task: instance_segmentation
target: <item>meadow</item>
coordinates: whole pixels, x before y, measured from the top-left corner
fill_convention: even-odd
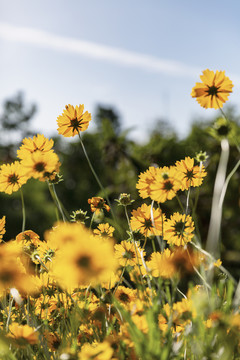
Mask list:
[[[70,164],[75,152],[68,154],[64,169],[72,170],[76,177],[65,183],[61,161],[63,154],[58,154],[58,142],[41,134],[23,138],[21,144],[16,150],[14,162],[2,162],[0,169],[0,192],[4,194],[2,209],[12,199],[20,205],[18,219],[21,215],[21,232],[13,234],[7,224],[17,222],[12,211],[1,215],[0,222],[0,359],[42,359],[81,360],[140,359],[144,360],[193,359],[240,359],[240,302],[239,267],[231,249],[239,250],[239,191],[239,126],[223,108],[234,86],[224,71],[204,70],[190,94],[204,109],[215,108],[219,115],[207,130],[213,151],[209,154],[204,147],[194,154],[184,153],[188,147],[183,147],[182,154],[170,147],[168,136],[163,140],[168,145],[160,151],[165,154],[169,151],[177,157],[171,162],[159,164],[155,151],[159,138],[152,138],[153,145],[147,148],[135,146],[135,153],[144,153],[144,169],[135,176],[123,150],[124,137],[115,139],[108,121],[102,123],[102,133],[95,136],[101,139],[109,166],[107,174],[102,174],[99,154],[94,147],[89,148],[86,134],[92,117],[83,105],[67,105],[57,119],[58,137],[74,138],[74,150],[81,154],[82,160],[79,166]],[[76,210],[78,193],[74,193],[74,184],[81,181],[84,203]],[[83,174],[86,168],[91,177],[87,182],[94,183],[96,194],[89,194]],[[114,198],[110,188],[114,172],[119,194]],[[199,130],[194,133],[196,143],[202,145],[202,137]],[[114,150],[117,144],[124,159],[120,162]],[[37,193],[42,194],[43,186],[49,195],[48,201]],[[35,228],[27,227],[33,217],[37,219]],[[130,159],[139,170],[138,156]],[[37,210],[45,207],[46,221]],[[132,183],[135,193],[124,192]],[[30,182],[31,191],[24,191]],[[111,134],[113,141],[109,142],[107,134]],[[31,196],[35,202],[28,206]]]

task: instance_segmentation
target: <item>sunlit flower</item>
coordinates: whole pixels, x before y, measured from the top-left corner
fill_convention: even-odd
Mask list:
[[[62,248],[69,244],[75,244],[78,240],[78,239],[82,232],[83,225],[79,223],[67,223],[58,222],[60,223],[56,223],[52,230],[48,230],[44,233],[44,237],[46,241],[49,248],[53,250],[57,250]],[[89,236],[88,232],[86,236]],[[85,231],[83,233],[86,235]]]
[[[31,230],[26,230],[26,231],[19,233],[16,237],[16,241],[23,244],[23,245],[28,244],[34,244],[32,245],[37,246],[41,244],[40,236]]]
[[[113,233],[115,229],[107,223],[102,223],[98,225],[97,229],[96,229],[93,231],[95,235],[98,235],[103,237],[107,236],[108,237],[113,237]]]
[[[172,214],[170,218],[171,219],[167,219],[164,226],[164,238],[169,244],[178,246],[182,246],[191,241],[191,240],[194,235],[193,233],[194,229],[194,224],[192,220],[191,216],[183,214],[184,215],[177,213]]]
[[[216,267],[220,267],[222,265],[222,261],[219,259],[217,260],[212,264]]]
[[[90,199],[88,199],[88,203],[90,204],[91,211],[96,213],[96,214],[100,213],[100,211],[104,209],[108,211],[110,211],[110,207],[106,204],[104,199],[100,197],[93,197]]]
[[[136,290],[131,289],[124,286],[118,286],[116,291],[115,291],[114,295],[118,301],[124,304],[125,305],[129,305],[130,302],[135,302],[137,298]]]
[[[194,159],[189,157],[185,157],[185,159],[180,161],[177,161],[175,166],[178,172],[178,177],[181,182],[181,190],[185,190],[192,186],[193,187],[197,187],[201,185],[203,181],[203,179],[206,175],[206,172],[203,164],[201,167],[194,165]]]
[[[29,178],[30,177],[26,174],[26,170],[22,167],[20,161],[16,161],[10,164],[3,164],[0,169],[0,192],[4,192],[8,194],[12,194],[12,192],[18,191],[21,187],[22,185],[26,183]]]
[[[48,180],[52,173],[60,171],[59,170],[59,168],[60,164],[58,156],[53,152],[42,152],[39,150],[37,150],[30,155],[25,158],[21,161],[22,166],[25,170],[29,177],[32,177],[41,181],[43,181]]]
[[[38,332],[33,328],[28,325],[19,325],[19,324],[15,322],[10,325],[9,326],[10,334],[9,332],[8,337],[13,339],[15,344],[20,347],[23,347],[29,344],[33,345],[38,343]]]
[[[46,338],[47,342],[47,344],[52,351],[56,351],[59,347],[61,344],[61,340],[58,334],[51,332],[47,331],[44,331],[44,338]]]
[[[216,108],[214,109],[222,108],[223,105],[228,99],[229,94],[232,92],[233,85],[231,80],[225,76],[225,71],[216,71],[216,73],[208,69],[203,71],[203,75],[199,75],[202,81],[201,83],[196,83],[195,87],[192,88],[191,96],[195,98],[202,107],[206,108]]]
[[[204,255],[198,252],[194,251],[189,247],[177,247],[172,251],[172,255],[171,258],[169,262],[169,267],[170,265],[174,266],[175,270],[175,274],[177,274],[179,278],[180,277],[185,277],[183,276],[189,275],[194,272],[197,267],[204,261]]]
[[[172,256],[173,258],[173,254],[169,249],[165,249],[162,253],[158,252],[156,252],[152,253],[150,260],[146,262],[147,267],[153,276],[156,277],[170,278],[174,276],[175,274],[175,268],[172,262],[171,261]]]
[[[90,344],[86,343],[82,346],[81,351],[79,354],[79,359],[82,360],[89,360],[93,359],[98,360],[108,360],[112,359],[112,356],[114,351],[111,346],[107,341],[105,341],[101,343],[94,342]]]
[[[89,111],[83,112],[84,108],[84,105],[80,105],[75,107],[69,104],[65,108],[62,114],[57,119],[58,126],[59,126],[57,130],[58,130],[59,134],[61,134],[65,137],[69,137],[77,135],[80,132],[84,131],[88,128],[90,120],[91,120],[91,114],[87,112]]]
[[[3,216],[0,220],[0,243],[2,240],[3,236],[6,232],[5,227],[5,221],[6,223],[5,218],[7,217]]]
[[[121,243],[114,246],[115,250],[115,256],[119,263],[121,266],[129,265],[133,266],[139,263],[141,259],[140,255],[140,252],[143,252],[143,256],[145,256],[146,252],[135,243],[128,241],[121,241]],[[137,251],[137,256],[136,253],[136,249]]]
[[[52,139],[45,138],[44,135],[42,135],[38,134],[38,135],[33,137],[33,139],[31,138],[25,138],[22,140],[22,144],[20,148],[17,152],[18,158],[23,159],[38,150],[42,152],[49,152],[52,148],[54,143]]]
[[[66,240],[55,254],[53,265],[53,275],[60,285],[67,289],[70,286],[76,287],[80,285],[98,284],[109,280],[112,271],[115,271],[117,265],[114,256],[114,251],[112,241],[100,241],[99,237],[93,236],[92,232],[79,223],[69,223],[67,227],[64,230],[64,236]],[[62,227],[66,224],[59,226],[56,230],[59,236]],[[53,236],[57,236],[56,233],[53,232]]]
[[[132,216],[130,220],[132,230],[138,230],[142,232],[145,236],[156,235],[162,235],[163,228],[163,224],[165,220],[165,216],[159,208],[155,209],[156,208],[152,208],[152,215],[151,214],[151,205],[143,204],[142,205],[142,206],[137,209],[132,211]],[[153,214],[153,219],[152,221],[152,216]],[[154,224],[153,222],[154,219]]]
[[[137,184],[136,187],[139,191],[139,195],[144,199],[150,196],[151,191],[150,186],[155,180],[157,169],[157,168],[152,166],[144,172],[139,175],[139,179]]]
[[[150,184],[150,196],[152,200],[162,203],[175,197],[177,192],[181,187],[181,182],[178,178],[178,173],[175,168],[176,167],[172,166],[170,167],[165,167],[159,168],[157,169],[154,181]]]

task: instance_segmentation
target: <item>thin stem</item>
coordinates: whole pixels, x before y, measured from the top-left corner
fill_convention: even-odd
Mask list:
[[[92,225],[94,220],[95,214],[95,212],[93,212],[91,219],[89,228],[92,229]]]
[[[156,252],[156,247],[155,246],[154,239],[151,240],[152,244],[153,252]]]
[[[86,150],[81,137],[80,132],[78,132],[78,134],[83,151],[88,163],[91,170],[97,182],[105,197],[110,208],[111,213],[113,218],[115,222],[116,223],[117,223],[115,215],[112,209],[112,207],[108,196],[105,189],[102,184],[98,176],[95,171],[89,158]]]
[[[134,246],[137,262],[137,263],[139,270],[140,273],[141,283],[144,289],[145,289],[142,279],[142,274],[140,265],[139,260],[136,244],[134,238],[133,232],[131,226],[129,218],[127,211],[127,206],[124,206],[125,212],[126,217],[130,231],[132,239]]]
[[[208,252],[203,249],[199,246],[193,242],[191,240],[190,244],[192,245],[199,251],[203,254],[210,258],[212,262],[216,262],[216,259]],[[227,269],[221,265],[220,267],[219,265],[219,269],[229,277],[234,283],[235,284],[237,284],[237,282]]]
[[[183,213],[184,213],[184,208],[180,199],[178,195],[176,193],[176,198],[180,206]]]
[[[21,199],[22,205],[22,214],[23,218],[22,223],[22,232],[26,231],[25,230],[26,216],[25,207],[23,193],[22,189],[20,188]]]
[[[188,190],[186,204],[186,208],[185,213],[187,217],[189,207],[189,203],[190,195],[191,185]]]
[[[152,225],[156,230],[155,224],[153,212],[154,200],[153,200],[151,204],[151,210],[150,208],[151,218]],[[163,243],[161,241],[160,237],[157,235],[155,235],[157,239],[159,246],[160,250],[163,251],[164,249]],[[158,206],[160,211],[161,211],[159,204]],[[155,245],[154,243],[155,253],[156,251]],[[153,239],[152,241],[152,246],[153,244]],[[163,221],[162,223],[163,226]],[[163,218],[161,219],[163,220]]]
[[[66,222],[66,218],[63,211],[59,200],[55,189],[54,184],[50,184],[47,180],[47,182],[49,189],[50,193],[55,204],[55,205],[61,214],[62,218],[63,221]],[[59,222],[59,218],[57,213],[57,219]]]
[[[6,325],[6,330],[8,333],[10,319],[11,317],[11,313],[13,301],[14,300],[12,296],[9,300],[9,308],[7,320]]]

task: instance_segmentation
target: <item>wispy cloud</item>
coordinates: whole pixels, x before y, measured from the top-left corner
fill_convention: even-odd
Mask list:
[[[149,55],[126,50],[120,48],[102,45],[96,43],[63,36],[59,36],[45,31],[31,28],[15,26],[7,23],[0,22],[0,38],[5,40],[26,43],[36,46],[64,52],[79,54],[84,56],[111,62],[120,65],[139,68],[156,73],[162,73],[177,76],[196,77],[200,70],[194,67],[190,67],[177,61],[167,60],[162,59]]]
[[[27,43],[39,47],[65,52],[73,53],[99,60],[110,62],[123,66],[138,68],[147,71],[151,72],[196,79],[203,69],[196,67],[187,65],[176,61],[163,59],[149,55],[136,52],[130,51],[115,47],[103,45],[96,43],[63,36],[59,36],[45,31],[32,28],[16,26],[8,23],[0,22],[0,39],[17,42]],[[235,84],[240,82],[240,76],[231,74],[231,79],[235,81]]]

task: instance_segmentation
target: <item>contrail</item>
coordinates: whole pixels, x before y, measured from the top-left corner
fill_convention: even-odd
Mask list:
[[[132,67],[155,73],[167,74],[168,75],[189,78],[199,80],[199,76],[204,69],[200,69],[199,67],[190,66],[176,61],[163,59],[153,56],[110,46],[102,45],[93,42],[81,40],[74,38],[56,35],[45,31],[32,28],[17,26],[2,22],[0,22],[0,39],[9,41],[27,43],[37,47],[48,48],[48,49],[71,53],[79,54],[83,56],[114,63],[123,66]],[[235,84],[240,83],[240,76],[236,75],[229,75],[230,79],[234,80]]]
[[[0,22],[0,38],[4,40],[26,43],[39,47],[66,52],[80,54],[84,56],[107,61],[121,65],[131,67],[137,67],[149,71],[157,73],[162,73],[177,76],[196,77],[199,72],[201,72],[201,69],[187,66],[179,62],[169,60],[165,60],[152,56],[105,45],[101,45],[96,43],[63,36],[59,36],[46,31],[30,28],[11,25],[6,23]]]

